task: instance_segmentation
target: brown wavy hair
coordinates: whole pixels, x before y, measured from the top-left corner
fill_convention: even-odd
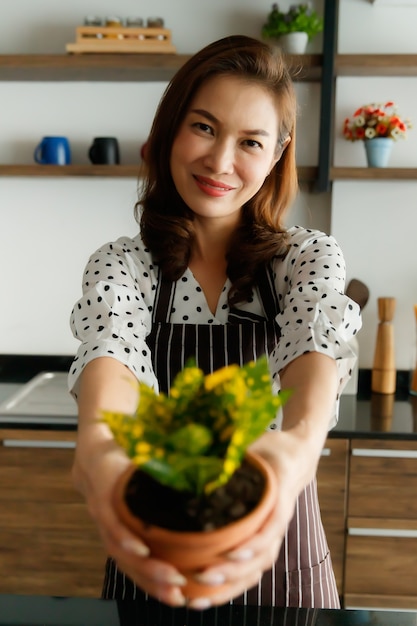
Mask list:
[[[229,75],[258,83],[273,95],[279,115],[278,141],[277,152],[281,150],[287,137],[292,138],[281,157],[257,193],[243,206],[241,226],[237,229],[227,254],[227,274],[233,284],[228,298],[231,305],[250,298],[259,271],[275,257],[284,257],[288,248],[283,219],[298,190],[297,172],[295,161],[295,134],[297,107],[292,79],[279,51],[260,41],[249,37],[237,35],[227,37],[210,44],[194,55],[180,68],[167,87],[159,104],[148,139],[146,160],[148,168],[141,197],[135,208],[136,219],[140,222],[142,238],[158,263],[164,278],[171,281],[178,280],[187,268],[194,240],[193,213],[177,192],[170,172],[170,156],[173,143],[185,116],[199,88],[209,79],[216,76]]]

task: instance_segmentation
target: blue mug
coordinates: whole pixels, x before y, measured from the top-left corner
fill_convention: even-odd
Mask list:
[[[37,163],[42,164],[67,165],[71,163],[71,155],[69,142],[66,137],[52,136],[48,136],[43,138],[34,151],[34,158]]]

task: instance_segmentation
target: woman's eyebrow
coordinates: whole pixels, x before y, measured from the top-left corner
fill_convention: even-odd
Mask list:
[[[219,120],[210,112],[203,109],[193,109],[189,112],[200,115],[204,117],[210,121],[214,123],[219,124]],[[253,135],[269,137],[270,133],[263,129],[243,129],[241,132],[245,134],[253,136]]]

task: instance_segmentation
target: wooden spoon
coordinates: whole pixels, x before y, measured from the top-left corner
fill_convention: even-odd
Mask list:
[[[361,311],[368,301],[370,293],[368,287],[364,283],[359,280],[354,278],[348,283],[345,294],[358,304]]]

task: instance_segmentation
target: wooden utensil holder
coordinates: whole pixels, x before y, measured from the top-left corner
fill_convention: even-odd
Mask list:
[[[395,393],[396,387],[396,379],[394,335],[394,329],[392,323],[395,311],[396,302],[395,298],[388,297],[378,298],[378,315],[379,319],[373,365],[371,383],[371,388],[373,392],[388,394]]]

